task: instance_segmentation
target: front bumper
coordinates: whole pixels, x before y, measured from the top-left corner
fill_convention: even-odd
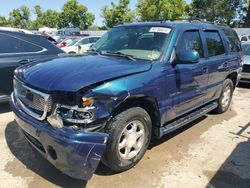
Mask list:
[[[20,109],[16,103],[15,99],[12,93],[11,100],[11,107],[14,113],[16,121],[23,131],[26,139],[51,163],[58,169],[65,174],[71,177],[78,179],[87,180],[91,178],[99,163],[103,153],[106,148],[106,143],[109,135],[102,133],[82,133],[71,129],[66,127],[60,129],[56,129],[51,126],[45,121],[39,121],[33,118],[25,113]]]

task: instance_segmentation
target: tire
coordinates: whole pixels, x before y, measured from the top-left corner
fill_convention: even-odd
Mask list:
[[[227,111],[229,107],[231,102],[234,89],[234,87],[233,83],[231,79],[226,79],[223,84],[222,91],[220,96],[218,100],[218,107],[213,111],[218,114],[219,114],[223,113]]]
[[[147,149],[150,142],[151,137],[152,123],[150,117],[147,112],[143,109],[139,107],[134,107],[122,112],[114,117],[108,125],[109,139],[108,139],[106,151],[102,159],[102,162],[113,171],[120,172],[130,169],[138,163],[145,153]]]

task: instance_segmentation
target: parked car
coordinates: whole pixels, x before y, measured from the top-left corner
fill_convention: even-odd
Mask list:
[[[68,46],[68,45],[72,45],[79,41],[81,38],[82,37],[68,37],[66,38],[59,43],[58,42],[57,47],[62,48]]]
[[[242,45],[243,51],[243,68],[242,70],[240,82],[249,83],[250,83],[250,43],[245,43]]]
[[[67,53],[70,54],[81,54],[86,52],[91,46],[93,44],[100,39],[100,36],[89,36],[87,37],[83,37],[82,39],[70,44],[66,46],[61,48],[63,50]]]
[[[78,28],[63,28],[58,30],[53,38],[58,41],[59,38],[69,36],[73,36],[73,35],[75,36],[80,35],[80,29]]]
[[[242,55],[241,44],[235,32],[227,26],[198,22],[159,22],[124,24],[113,28],[94,44],[86,56],[76,56],[53,59],[49,61],[19,68],[15,72],[14,81],[15,85],[11,105],[17,122],[23,131],[27,140],[58,169],[69,176],[80,179],[90,179],[100,160],[111,169],[117,172],[128,170],[138,163],[146,151],[152,137],[159,138],[166,134],[179,128],[213,110],[216,114],[225,112],[229,107],[234,89],[238,82],[242,61]]]
[[[36,35],[26,34],[18,32],[6,31],[0,30],[0,42],[1,40],[0,49],[0,73],[1,77],[0,82],[0,102],[8,100],[9,96],[13,90],[13,73],[16,68],[21,65],[26,64],[33,62],[37,60],[41,60],[51,58],[56,56],[60,53],[65,53],[56,47],[53,43],[52,39],[49,37]]]
[[[250,42],[250,36],[248,35],[244,35],[240,36],[240,39],[242,43],[249,42]]]

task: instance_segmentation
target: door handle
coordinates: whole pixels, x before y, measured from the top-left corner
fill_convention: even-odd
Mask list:
[[[208,73],[208,68],[207,67],[203,67],[202,70],[203,74]]]
[[[32,60],[30,59],[25,59],[20,61],[19,60],[19,64],[26,64],[32,62]]]

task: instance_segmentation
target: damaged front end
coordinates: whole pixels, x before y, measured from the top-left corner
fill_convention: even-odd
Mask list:
[[[90,179],[97,167],[106,148],[106,144],[109,136],[103,130],[106,123],[106,118],[101,118],[97,117],[98,113],[101,109],[95,106],[94,103],[89,103],[85,106],[81,105],[75,105],[55,104],[53,108],[46,106],[50,104],[45,102],[44,108],[47,112],[47,116],[36,114],[38,110],[32,110],[30,106],[32,101],[27,102],[23,100],[21,95],[29,95],[29,97],[33,99],[39,95],[42,97],[37,100],[41,102],[46,95],[42,95],[35,90],[25,86],[21,91],[17,86],[11,96],[11,106],[18,124],[21,127],[28,142],[34,147],[51,163],[62,172],[74,178],[86,180]],[[47,109],[51,108],[51,112]]]

